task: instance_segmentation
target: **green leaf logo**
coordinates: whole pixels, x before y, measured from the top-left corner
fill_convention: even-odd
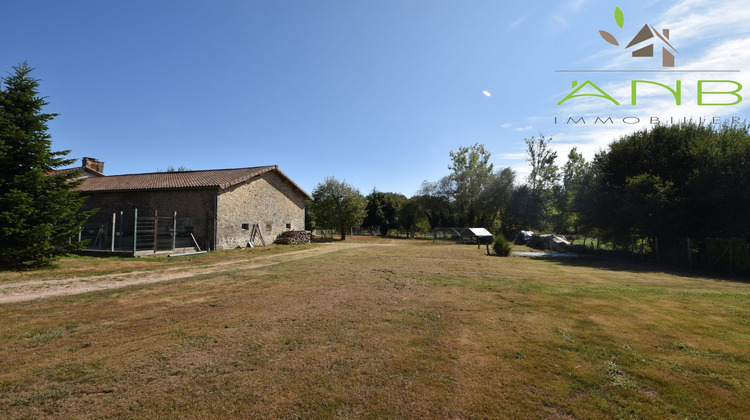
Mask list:
[[[616,46],[620,46],[615,36],[606,31],[600,30],[599,32],[603,39],[607,42]],[[616,7],[614,14],[615,20],[618,26],[622,29],[624,25],[624,15],[622,11],[619,7]]]
[[[619,7],[616,7],[615,10],[614,14],[615,20],[618,26],[622,29],[624,25],[624,15],[622,11]]]

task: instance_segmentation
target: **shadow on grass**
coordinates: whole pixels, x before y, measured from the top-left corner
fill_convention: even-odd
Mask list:
[[[557,258],[553,256],[537,257],[528,257],[539,260],[543,260],[558,265],[578,267],[585,267],[604,270],[637,273],[646,273],[650,272],[657,273],[674,275],[684,277],[710,279],[721,281],[728,281],[746,284],[750,284],[750,279],[747,274],[734,273],[734,274],[711,271],[700,269],[690,269],[666,263],[661,264],[647,261],[629,260],[613,257],[590,254],[579,254],[577,258]]]

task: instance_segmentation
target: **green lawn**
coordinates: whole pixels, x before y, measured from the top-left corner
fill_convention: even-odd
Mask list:
[[[746,418],[750,408],[750,284],[741,281],[664,271],[658,267],[606,260],[543,260],[487,256],[475,246],[434,244],[429,241],[361,239],[374,244],[256,269],[237,269],[155,284],[0,306],[0,418],[101,418],[105,417],[176,418],[498,418]],[[144,270],[149,264],[146,260],[101,260],[102,270]],[[96,275],[98,268],[87,259],[65,259],[56,268],[64,273],[76,272],[79,264]],[[253,254],[217,253],[204,258],[247,258]],[[207,263],[198,258],[176,263],[188,267]],[[6,275],[34,279],[36,272]],[[55,278],[54,270],[45,270],[38,277]]]

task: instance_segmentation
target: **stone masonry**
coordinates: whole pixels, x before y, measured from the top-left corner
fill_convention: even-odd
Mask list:
[[[253,224],[258,223],[266,243],[270,244],[284,231],[304,228],[305,197],[297,187],[288,182],[274,171],[270,171],[239,185],[226,189],[219,194],[217,205],[217,224],[218,240],[217,249],[228,249],[247,246],[251,233]]]

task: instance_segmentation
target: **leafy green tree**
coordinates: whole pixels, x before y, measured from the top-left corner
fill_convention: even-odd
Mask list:
[[[560,178],[555,161],[557,157],[557,152],[551,150],[550,145],[552,138],[545,138],[545,136],[540,134],[539,138],[533,137],[524,139],[527,146],[527,160],[530,166],[530,173],[528,177],[528,184],[532,189],[545,191],[550,190],[553,186]]]
[[[460,147],[457,152],[450,151],[450,156],[452,161],[450,179],[453,184],[452,198],[457,220],[459,225],[475,226],[481,223],[483,219],[487,219],[486,208],[481,200],[481,195],[493,179],[493,164],[489,163],[491,153],[487,151],[483,145],[477,143],[468,147]]]
[[[498,231],[504,223],[504,219],[507,213],[507,209],[511,201],[515,187],[515,172],[509,166],[492,174],[491,178],[484,189],[480,194],[479,198],[482,210],[479,225],[487,228],[494,232]]]
[[[563,184],[567,190],[572,190],[578,187],[582,175],[586,172],[588,165],[585,159],[581,153],[580,154],[575,146],[569,153],[567,162],[563,165],[562,172],[562,176]]]
[[[165,171],[166,172],[183,172],[189,171],[191,170],[182,165],[178,167],[175,168],[174,166],[170,165],[168,165]],[[157,172],[163,172],[159,169],[157,169]]]
[[[346,231],[351,228],[361,226],[363,220],[366,215],[366,208],[367,202],[357,189],[343,181],[339,181],[332,177],[326,177],[323,183],[319,183],[312,192],[313,201],[309,203],[309,210],[316,226],[323,229],[339,229],[341,233],[341,239],[346,240]]]
[[[552,228],[558,215],[558,210],[555,206],[555,196],[561,194],[558,182],[560,178],[559,169],[555,163],[558,153],[550,149],[552,139],[540,134],[539,138],[533,137],[524,139],[527,146],[527,160],[530,166],[530,173],[527,178],[527,184],[528,190],[522,187],[518,189],[514,195],[514,200],[523,200],[523,202],[515,202],[513,206],[513,220],[516,228],[539,230],[546,230]]]
[[[422,207],[420,197],[416,196],[405,201],[400,208],[399,216],[400,226],[407,232],[407,237],[412,237],[419,224],[420,219],[424,218],[425,213]]]
[[[435,183],[424,181],[416,195],[409,200],[415,200],[418,205],[423,216],[428,219],[429,224],[432,228],[439,227],[455,226],[455,221],[452,203],[451,205],[453,187],[449,177],[445,176]]]
[[[379,226],[381,235],[386,236],[389,229],[393,229],[398,228],[398,217],[399,209],[403,203],[407,200],[405,196],[400,194],[374,191],[366,197],[367,201],[367,214],[364,219],[363,226]]]
[[[494,166],[489,161],[491,155],[480,143],[467,147],[460,147],[458,151],[450,153],[452,164],[449,168],[453,172],[436,182],[424,182],[414,198],[418,201],[424,216],[431,227],[450,226],[481,226],[496,231],[502,222],[503,216],[514,190],[515,173],[510,167],[493,172]]]
[[[580,230],[579,221],[574,205],[576,198],[580,193],[584,185],[586,174],[589,168],[588,164],[581,153],[580,154],[574,146],[568,154],[568,159],[561,169],[562,175],[562,184],[556,184],[552,190],[554,213],[552,223],[554,232],[565,233],[575,233]]]
[[[541,191],[533,189],[527,185],[521,185],[513,190],[510,201],[506,207],[501,229],[503,234],[508,237],[514,237],[521,230],[543,231],[547,229],[545,206],[546,197],[544,197]]]
[[[81,226],[91,213],[80,212],[83,201],[74,190],[81,182],[74,179],[80,175],[74,171],[54,172],[56,168],[72,164],[74,160],[65,158],[70,151],[51,152],[51,137],[47,132],[47,123],[57,115],[42,112],[47,103],[44,97],[38,95],[39,81],[29,76],[33,69],[25,62],[13,68],[14,72],[0,79],[4,85],[0,91],[0,264],[6,266],[31,266],[42,265],[77,248],[81,244],[69,244],[69,239],[77,235]]]
[[[750,221],[746,210],[750,204],[750,134],[745,126],[728,126],[718,127],[683,124],[657,127],[636,132],[609,145],[608,149],[596,155],[582,185],[580,199],[575,201],[578,214],[586,225],[597,229],[604,234],[621,238],[636,237],[658,237],[661,244],[687,237],[726,236],[740,236],[750,234]]]

